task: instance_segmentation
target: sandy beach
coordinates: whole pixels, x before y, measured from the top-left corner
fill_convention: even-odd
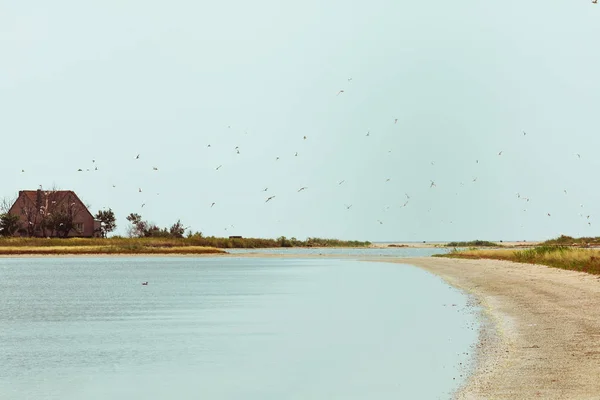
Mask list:
[[[462,260],[443,258],[407,258],[403,259],[375,258],[368,261],[382,261],[414,265],[440,276],[450,284],[475,296],[482,306],[485,322],[481,334],[474,374],[468,380],[465,386],[457,395],[458,399],[600,399],[600,277],[588,274],[551,268],[542,266],[491,260]]]

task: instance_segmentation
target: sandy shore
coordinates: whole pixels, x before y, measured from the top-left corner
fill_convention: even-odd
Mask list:
[[[376,258],[369,261],[392,262],[415,265],[442,277],[450,284],[474,295],[483,307],[487,323],[482,330],[474,374],[470,377],[465,386],[456,396],[461,399],[600,399],[600,277],[583,273],[550,268],[549,267],[492,260],[462,260],[442,258],[408,258],[402,259]]]

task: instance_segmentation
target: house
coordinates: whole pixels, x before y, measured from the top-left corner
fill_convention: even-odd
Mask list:
[[[99,237],[100,221],[95,220],[93,215],[73,191],[53,190],[49,191],[39,190],[26,190],[20,191],[17,199],[8,212],[19,217],[19,227],[17,234],[21,236],[50,237]]]

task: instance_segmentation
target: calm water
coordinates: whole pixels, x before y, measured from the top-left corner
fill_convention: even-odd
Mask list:
[[[0,399],[279,399],[446,399],[461,381],[459,363],[465,364],[478,332],[473,309],[466,306],[467,298],[434,276],[412,266],[331,259],[217,258],[25,258],[0,260]]]
[[[445,254],[452,250],[451,248],[301,248],[282,248],[260,249],[225,249],[230,253],[236,254],[253,253],[280,254],[315,255],[321,254],[328,255],[361,256],[394,257],[417,257],[430,256],[436,254]]]

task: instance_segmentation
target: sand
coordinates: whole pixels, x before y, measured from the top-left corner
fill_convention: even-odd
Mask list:
[[[588,274],[534,265],[492,260],[464,260],[428,257],[424,258],[381,258],[368,260],[402,263],[414,265],[440,276],[450,284],[475,296],[482,306],[485,317],[477,352],[476,369],[465,385],[456,395],[456,399],[600,399],[600,277]]]

